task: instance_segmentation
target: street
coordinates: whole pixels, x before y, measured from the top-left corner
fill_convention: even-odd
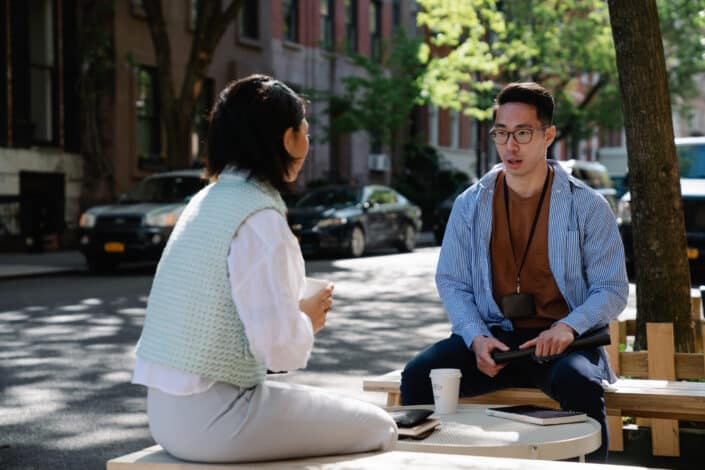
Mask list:
[[[68,469],[104,470],[106,460],[153,445],[146,421],[144,388],[130,384],[134,347],[141,331],[148,292],[154,271],[154,267],[129,267],[109,276],[94,276],[84,273],[0,281],[0,469],[7,470]],[[449,334],[449,327],[432,279],[440,248],[431,246],[408,254],[383,254],[354,259],[306,261],[307,275],[335,281],[334,303],[325,329],[317,336],[315,348],[307,370],[272,376],[273,379],[313,385],[382,405],[386,402],[383,394],[362,392],[362,378],[402,367],[414,353]],[[652,459],[648,433],[634,430],[626,434],[627,452],[610,454],[610,462],[617,463],[688,468],[687,460],[701,448],[703,438],[682,434],[682,459]],[[630,305],[620,318],[634,317],[634,288],[631,284]]]
[[[153,268],[128,268],[108,277],[83,274],[1,281],[0,291],[0,469],[102,469],[107,459],[152,445],[146,421],[144,388],[130,384],[134,347],[141,329]],[[383,397],[361,392],[362,377],[402,367],[414,352],[447,335],[449,329],[432,280],[439,248],[424,248],[407,255],[377,255],[356,259],[307,261],[307,275],[335,281],[334,305],[325,328],[319,335],[307,370],[275,377],[320,386],[383,404]]]

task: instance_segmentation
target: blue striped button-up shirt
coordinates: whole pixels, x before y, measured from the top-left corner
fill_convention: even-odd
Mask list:
[[[580,334],[597,327],[606,325],[618,316],[627,305],[628,285],[624,257],[624,250],[613,213],[603,197],[579,180],[568,175],[556,161],[548,160],[554,171],[550,203],[548,237],[549,264],[556,283],[570,309],[568,315],[560,321],[567,324]],[[455,334],[460,335],[469,347],[477,335],[492,336],[490,328],[497,326],[510,331],[513,325],[503,315],[493,297],[490,246],[494,186],[502,165],[498,165],[474,185],[458,196],[454,204],[443,241],[436,276],[436,285]]]

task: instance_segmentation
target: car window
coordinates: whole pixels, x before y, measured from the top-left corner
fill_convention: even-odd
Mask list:
[[[296,203],[296,207],[302,208],[323,206],[327,207],[340,208],[356,204],[359,200],[359,190],[356,188],[332,188],[316,190],[305,195]]]
[[[382,188],[373,190],[367,199],[370,202],[376,204],[393,204],[397,202],[396,193],[390,190]]]
[[[682,178],[705,178],[705,144],[678,144],[676,148],[678,158],[680,173]]]
[[[177,176],[172,177],[162,177],[148,178],[139,183],[134,189],[127,193],[126,202],[134,203],[139,202],[164,203],[174,203],[183,202],[206,185],[207,181],[199,177]]]

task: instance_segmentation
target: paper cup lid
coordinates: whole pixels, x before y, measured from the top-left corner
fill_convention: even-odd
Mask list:
[[[453,376],[462,377],[462,373],[459,369],[451,368],[441,368],[437,369],[431,369],[429,377],[438,376]]]

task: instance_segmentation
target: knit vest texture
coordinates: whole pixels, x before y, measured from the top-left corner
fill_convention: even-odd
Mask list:
[[[142,359],[214,380],[248,388],[263,382],[266,372],[264,364],[257,362],[251,353],[243,325],[232,298],[227,265],[227,257],[233,236],[248,217],[261,210],[271,208],[285,216],[286,207],[279,193],[270,186],[237,175],[227,175],[198,192],[186,206],[171,234],[158,265],[148,301],[144,326],[136,353]]]

